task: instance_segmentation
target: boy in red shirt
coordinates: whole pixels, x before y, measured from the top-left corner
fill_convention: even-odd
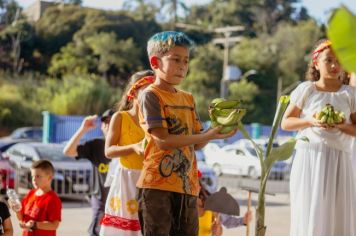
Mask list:
[[[23,236],[54,236],[61,220],[61,210],[62,206],[61,201],[55,192],[51,188],[51,182],[55,172],[52,163],[46,160],[41,160],[33,163],[31,167],[32,182],[34,187],[22,200],[22,209],[16,213],[20,223],[20,227],[23,228]],[[14,208],[10,205],[12,209]]]

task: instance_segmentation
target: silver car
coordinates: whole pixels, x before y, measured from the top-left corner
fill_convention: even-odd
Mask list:
[[[9,148],[6,152],[6,154],[9,159],[10,164],[15,170],[15,188],[19,194],[25,194],[32,188],[31,173],[31,166],[33,162],[42,159],[49,160],[53,165],[55,169],[55,175],[52,184],[53,190],[61,197],[75,197],[79,195],[85,195],[91,192],[92,180],[92,170],[91,163],[86,160],[80,160],[78,161],[72,158],[69,158],[63,155],[63,145],[57,144],[31,143],[18,143]]]

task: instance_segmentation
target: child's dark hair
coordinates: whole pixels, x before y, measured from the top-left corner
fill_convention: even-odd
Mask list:
[[[40,161],[36,161],[32,163],[31,169],[39,169],[47,173],[47,174],[54,175],[55,170],[51,162],[47,160],[38,160]]]
[[[142,78],[149,76],[153,76],[154,74],[155,73],[151,70],[143,70],[145,71],[141,71],[137,72],[131,76],[127,85],[126,86],[124,91],[123,92],[121,100],[117,103],[116,108],[117,111],[126,111],[131,109],[133,105],[133,100],[129,100],[127,94],[128,92],[131,88],[134,83]]]
[[[312,55],[312,58],[309,63],[308,66],[305,76],[305,79],[311,81],[318,81],[320,78],[320,72],[316,69],[315,65],[315,61],[317,60],[318,55]],[[326,39],[320,39],[315,45],[312,51],[312,54],[316,53],[315,52],[318,48],[321,45],[328,42],[330,40]],[[345,83],[346,83],[347,79],[347,73],[342,73],[342,74],[339,79]],[[329,47],[325,47],[325,49],[327,48]],[[322,50],[324,50],[323,48]]]
[[[171,31],[164,31],[155,34],[148,40],[147,47],[147,52],[149,57],[153,55],[162,56],[169,50],[175,46],[182,46],[187,48],[190,50],[194,45],[193,41],[184,33],[183,32]]]

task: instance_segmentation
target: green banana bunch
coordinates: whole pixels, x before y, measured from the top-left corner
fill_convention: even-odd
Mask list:
[[[321,123],[330,125],[331,126],[341,123],[345,120],[345,115],[344,113],[340,111],[336,111],[332,105],[330,104],[326,104],[326,105],[321,111],[316,113],[315,116],[315,118],[321,122]]]
[[[234,129],[236,129],[238,124],[246,113],[246,109],[244,109],[238,108],[241,103],[240,101],[236,100],[226,100],[222,98],[214,98],[210,104],[209,109],[209,114],[211,121],[211,127],[215,127],[220,125],[224,127],[219,132],[223,134],[228,133]]]

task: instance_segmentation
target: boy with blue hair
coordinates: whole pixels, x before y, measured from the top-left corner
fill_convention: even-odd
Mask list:
[[[201,148],[212,139],[225,139],[235,134],[236,130],[226,134],[219,134],[221,127],[212,128],[202,133],[202,126],[198,117],[193,96],[189,93],[180,90],[176,88],[187,75],[189,60],[189,52],[194,43],[183,32],[167,31],[155,34],[148,41],[147,49],[151,67],[155,73],[155,82],[144,90],[140,97],[140,124],[144,130],[147,143],[145,150],[143,170],[137,183],[139,190],[139,215],[141,228],[145,236],[190,235],[188,236],[198,235],[198,214],[196,202],[199,191],[199,183],[197,173],[197,165],[194,151]]]

